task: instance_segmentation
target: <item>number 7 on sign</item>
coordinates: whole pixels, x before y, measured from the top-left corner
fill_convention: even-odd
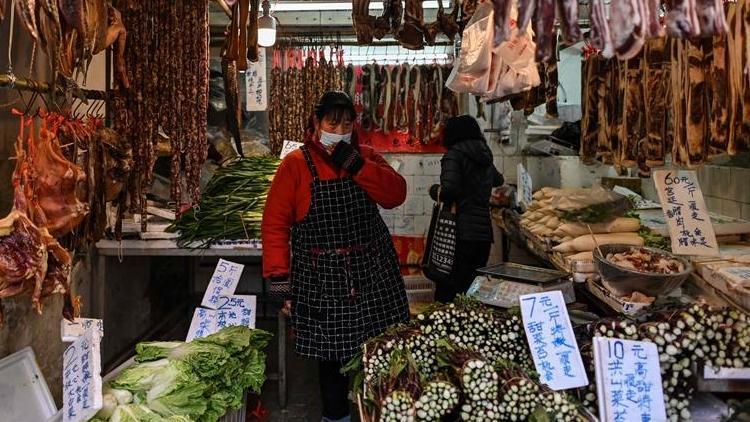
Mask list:
[[[530,301],[531,302],[530,317],[532,317],[534,316],[534,312],[535,304],[537,299],[536,296],[531,296],[533,297],[528,297],[521,300],[524,302],[526,302]]]

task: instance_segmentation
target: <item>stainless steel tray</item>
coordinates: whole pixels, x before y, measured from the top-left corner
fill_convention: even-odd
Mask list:
[[[559,271],[535,267],[528,266],[512,263],[502,263],[500,264],[483,268],[477,270],[480,274],[484,274],[494,278],[499,278],[533,284],[542,285],[559,282],[563,279],[567,277],[567,274]]]

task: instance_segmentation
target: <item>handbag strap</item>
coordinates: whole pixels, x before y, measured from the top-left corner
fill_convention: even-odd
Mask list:
[[[442,211],[442,209],[445,204],[443,200],[442,199],[441,194],[442,186],[438,184],[437,201],[438,204]],[[457,214],[457,203],[453,201],[450,211],[453,215]]]

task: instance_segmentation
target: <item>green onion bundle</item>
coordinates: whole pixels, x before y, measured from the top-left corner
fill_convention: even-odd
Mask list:
[[[257,239],[260,234],[260,227],[268,191],[279,164],[277,159],[270,157],[246,157],[232,162],[216,171],[204,190],[197,206],[182,214],[167,230],[179,233],[178,243],[179,247],[207,247],[220,240]]]
[[[695,391],[693,367],[700,364],[715,368],[723,367],[750,368],[750,327],[747,314],[728,308],[713,308],[707,305],[694,304],[687,306],[661,310],[648,315],[646,322],[639,323],[626,320],[605,319],[593,323],[584,339],[598,336],[651,342],[655,344],[659,353],[660,365],[667,416],[670,422],[687,421],[692,420],[689,408]],[[580,391],[585,406],[595,413],[597,407],[594,382]],[[589,365],[589,373],[593,374],[593,356],[590,345],[583,343],[581,349],[582,355]]]

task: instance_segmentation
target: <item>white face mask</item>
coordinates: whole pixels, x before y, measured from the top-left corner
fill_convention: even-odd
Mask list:
[[[320,137],[320,141],[323,146],[328,148],[332,147],[336,145],[340,142],[350,143],[352,135],[352,132],[343,135],[326,132],[321,130]]]

